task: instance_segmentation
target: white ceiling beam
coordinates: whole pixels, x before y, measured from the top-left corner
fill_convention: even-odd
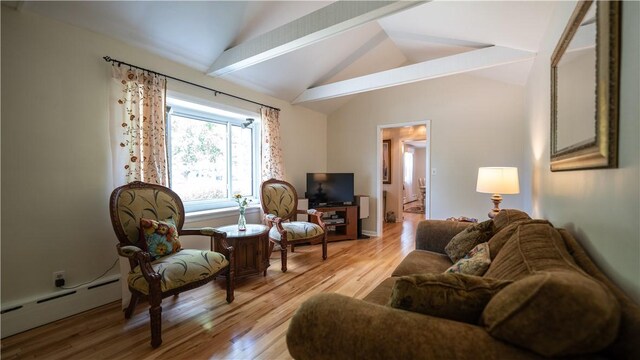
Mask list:
[[[221,76],[248,67],[306,46],[366,23],[427,2],[423,1],[338,1],[264,34],[256,37],[223,52],[215,61],[208,71],[208,75]]]
[[[463,73],[481,69],[523,61],[534,58],[536,54],[532,52],[497,46],[480,49],[397,68],[346,80],[311,88],[305,91],[294,100],[292,104],[323,100],[406,84],[441,77]]]
[[[448,38],[432,36],[424,34],[412,33],[400,31],[392,31],[386,30],[387,35],[392,39],[415,41],[419,42],[440,44],[452,46],[472,48],[478,49],[493,46],[493,44],[482,43],[457,39]]]

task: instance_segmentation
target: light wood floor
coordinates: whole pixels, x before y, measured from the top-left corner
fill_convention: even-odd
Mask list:
[[[328,260],[321,261],[321,246],[299,246],[288,258],[288,272],[283,274],[280,270],[279,252],[273,252],[266,277],[256,276],[238,281],[233,304],[225,303],[224,279],[163,301],[163,344],[154,350],[149,346],[150,335],[147,303],[140,303],[131,319],[125,321],[119,301],[1,340],[1,356],[2,360],[39,358],[52,359],[290,359],[284,339],[291,316],[303,301],[315,294],[323,292],[335,292],[361,299],[390,274],[406,254],[414,249],[415,226],[424,215],[405,213],[404,223],[385,224],[382,237],[330,243],[328,247]]]

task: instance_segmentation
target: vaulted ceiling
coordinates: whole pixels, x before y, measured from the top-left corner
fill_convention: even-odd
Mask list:
[[[76,1],[70,2],[27,1],[14,3],[22,11],[30,11],[115,38],[206,73],[278,98],[329,114],[359,93],[397,85],[465,72],[515,84],[524,84],[556,3],[545,1],[453,1],[407,2],[258,1],[148,2]]]

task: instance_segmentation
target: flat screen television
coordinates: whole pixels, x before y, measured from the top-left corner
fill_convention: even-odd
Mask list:
[[[310,207],[318,206],[343,205],[349,205],[353,203],[354,199],[354,173],[307,173],[307,188],[306,195],[309,200]]]

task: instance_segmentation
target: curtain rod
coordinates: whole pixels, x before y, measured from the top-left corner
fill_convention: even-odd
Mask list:
[[[104,60],[113,64],[124,65],[141,70],[158,75],[163,76],[170,79],[178,81],[200,88],[214,92],[214,96],[220,94],[240,100],[258,105],[279,111],[281,109],[271,106],[250,100],[245,98],[207,87],[174,77],[161,73],[128,63],[112,58],[108,56],[103,57]]]

